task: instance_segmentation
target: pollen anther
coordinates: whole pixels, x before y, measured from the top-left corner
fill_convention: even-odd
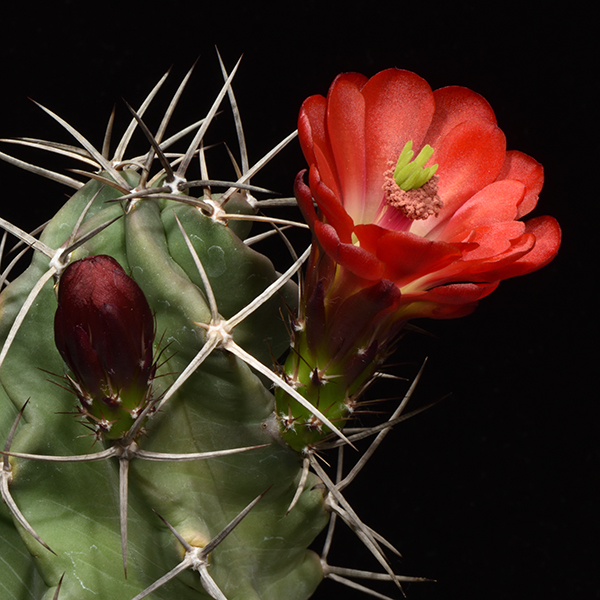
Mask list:
[[[408,218],[412,220],[423,220],[433,216],[437,217],[440,211],[443,206],[443,202],[438,195],[438,176],[432,176],[422,187],[406,191],[400,188],[393,178],[393,167],[384,173],[385,180],[383,187],[388,205],[399,210]]]

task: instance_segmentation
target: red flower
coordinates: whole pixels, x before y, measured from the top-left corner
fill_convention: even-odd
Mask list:
[[[474,309],[478,300],[493,291],[501,280],[537,270],[552,260],[560,245],[560,227],[552,217],[539,217],[523,223],[520,219],[535,207],[543,182],[543,167],[530,157],[517,151],[506,151],[504,133],[498,128],[492,108],[481,96],[463,87],[448,87],[433,91],[423,79],[408,71],[388,69],[369,79],[359,74],[342,74],[335,79],[326,98],[313,95],[303,103],[299,118],[300,143],[310,168],[307,186],[302,171],[296,179],[296,197],[318,243],[307,298],[314,291],[317,281],[325,281],[327,298],[344,298],[384,280],[392,282],[402,294],[395,306],[394,322],[419,317],[449,318],[465,315]]]
[[[55,343],[61,355],[73,373],[72,384],[82,404],[80,411],[96,423],[96,431],[115,438],[127,430],[148,398],[155,371],[153,360],[154,319],[146,298],[136,282],[127,275],[117,261],[109,256],[98,255],[71,263],[61,276],[58,291],[58,307],[55,317]],[[120,426],[112,428],[115,421],[120,421]]]

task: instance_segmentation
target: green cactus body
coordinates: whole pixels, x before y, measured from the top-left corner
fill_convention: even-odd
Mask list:
[[[223,67],[225,83],[204,119],[164,140],[165,129],[190,72],[177,91],[154,137],[141,118],[165,78],[148,95],[110,160],[58,116],[44,109],[77,139],[79,147],[24,138],[15,142],[70,156],[97,167],[83,183],[57,173],[44,173],[78,190],[44,227],[39,240],[0,218],[0,226],[36,250],[28,269],[2,289],[11,272],[11,264],[0,276],[0,489],[1,599],[20,600],[117,600],[213,598],[217,600],[308,600],[324,577],[387,599],[353,579],[367,579],[396,585],[425,579],[396,575],[385,553],[395,548],[360,519],[343,494],[394,424],[411,415],[402,414],[421,373],[389,420],[377,426],[342,431],[392,348],[372,338],[372,321],[394,313],[400,294],[394,283],[381,281],[338,303],[323,296],[323,281],[338,269],[315,242],[298,257],[289,240],[281,240],[291,257],[285,274],[277,273],[270,259],[251,248],[250,227],[260,206],[250,193],[267,191],[250,185],[249,180],[296,135],[290,135],[250,168],[231,82]],[[240,149],[239,179],[232,183],[208,179],[202,136],[227,94],[232,108]],[[381,568],[378,572],[334,566],[327,561],[337,517],[350,527]],[[141,129],[152,147],[147,155],[125,161],[124,151],[135,127]],[[371,437],[370,444],[343,476],[343,446]],[[316,457],[339,448],[335,482]],[[165,153],[172,143],[197,130],[185,153]],[[285,238],[284,227],[308,225],[270,217],[271,231]],[[198,154],[202,180],[186,180],[186,171]],[[321,555],[309,548],[329,522]],[[291,279],[310,255],[301,287]],[[1,152],[0,158],[39,171]],[[222,195],[212,194],[213,187],[226,187]],[[398,329],[386,328],[391,340]]]
[[[301,476],[301,458],[287,446],[274,440],[266,424],[273,412],[273,396],[250,368],[233,354],[216,349],[157,414],[147,421],[145,434],[137,441],[145,451],[188,453],[267,444],[262,448],[228,456],[188,462],[152,462],[133,458],[129,475],[128,548],[127,579],[120,559],[119,506],[119,459],[77,463],[52,463],[12,458],[13,474],[11,493],[23,514],[56,556],[27,534],[18,540],[2,507],[2,524],[12,567],[2,578],[6,598],[52,598],[63,572],[60,600],[92,598],[131,599],[182,560],[182,547],[152,510],[162,515],[191,545],[204,546],[257,495],[269,491],[210,557],[210,573],[228,600],[309,598],[323,576],[317,555],[306,549],[328,520],[321,489],[315,489],[313,475],[293,510],[285,516]],[[150,199],[134,202],[125,215],[120,203],[106,203],[120,194],[92,180],[75,194],[44,230],[41,241],[53,249],[63,245],[92,196],[100,190],[81,227],[83,232],[120,215],[124,215],[76,251],[71,260],[95,254],[113,255],[142,288],[156,317],[157,338],[163,350],[154,392],[163,393],[204,345],[204,331],[194,323],[209,323],[211,316],[198,272],[176,222],[176,214],[201,257],[223,318],[233,316],[278,277],[268,259],[246,246],[228,227],[205,216],[199,209],[170,200]],[[77,455],[97,451],[99,446],[71,413],[77,401],[62,378],[66,368],[53,343],[53,321],[57,303],[52,281],[47,282],[25,318],[2,366],[2,425],[10,424],[25,401],[30,399],[11,450],[42,455]],[[234,340],[266,364],[288,344],[283,320],[270,317],[295,301],[295,286],[290,283],[234,330]],[[26,297],[48,267],[48,258],[37,254],[28,270],[8,286],[1,296],[2,338],[6,335]],[[155,598],[197,598],[205,595],[197,575],[188,570],[153,593]],[[22,561],[27,551],[36,559]]]

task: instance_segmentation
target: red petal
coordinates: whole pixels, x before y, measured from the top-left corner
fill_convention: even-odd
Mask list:
[[[362,91],[365,103],[366,171],[366,204],[365,211],[354,223],[368,223],[373,221],[382,197],[383,174],[387,169],[390,161],[395,164],[406,142],[412,140],[415,153],[420,151],[424,137],[430,125],[434,112],[433,92],[426,81],[410,71],[395,69],[388,69],[377,74],[368,81]]]
[[[337,230],[339,236],[345,242],[350,242],[353,226],[352,221],[334,194],[325,185],[320,182],[318,169],[313,166],[310,173],[311,183],[310,189],[304,182],[303,177],[306,171],[302,171],[296,176],[294,188],[297,201],[307,223],[313,229],[318,217],[314,207],[313,196],[314,196],[322,213],[330,224]]]
[[[501,255],[512,248],[511,241],[521,238],[525,232],[525,223],[518,221],[510,221],[481,227],[472,231],[468,241],[473,243],[473,249],[465,249],[463,252],[463,260],[468,261],[488,259]]]
[[[428,219],[414,225],[410,230],[421,235],[426,235],[430,232],[430,237],[435,237],[446,221],[470,198],[480,190],[495,180],[504,162],[505,156],[505,137],[501,130],[488,120],[473,120],[462,123],[451,130],[435,147],[430,163],[438,163],[439,167],[436,173],[439,177],[439,194],[445,205],[436,219]]]
[[[324,183],[320,179],[320,173],[317,168],[312,167],[309,174],[309,183],[314,199],[327,222],[335,228],[342,242],[347,243],[351,242],[351,236],[354,224],[352,219],[347,213],[338,196]]]
[[[341,199],[347,212],[355,222],[360,221],[365,200],[365,180],[366,176],[365,151],[365,109],[363,97],[355,82],[346,78],[338,78],[330,88],[327,101],[327,130],[335,162],[335,168],[339,178]]]
[[[299,140],[306,159],[310,166],[314,165],[318,167],[321,177],[328,187],[341,197],[339,180],[335,165],[335,161],[326,130],[326,122],[327,100],[321,96],[312,96],[305,101],[301,108],[298,122]]]
[[[532,234],[535,238],[535,244],[532,250],[511,264],[507,266],[491,271],[489,275],[495,279],[500,280],[522,275],[532,272],[541,268],[550,262],[556,255],[559,249],[561,241],[561,232],[559,224],[553,217],[547,216],[544,216],[529,220],[525,224],[527,234]]]
[[[544,174],[542,165],[526,154],[516,151],[510,151],[506,153],[505,162],[498,176],[497,180],[514,179],[523,182],[527,189],[524,197],[519,207],[517,218],[520,218],[533,210],[537,204],[538,196],[542,188],[544,181]]]
[[[425,137],[425,142],[435,148],[438,142],[453,128],[463,122],[476,119],[487,120],[496,125],[496,117],[489,103],[480,95],[467,88],[456,86],[449,86],[434,91],[435,111],[431,125]]]
[[[481,283],[477,284],[471,283],[459,283],[446,285],[437,287],[427,292],[423,297],[430,301],[441,302],[455,305],[475,302],[488,295],[497,288],[499,282]]]
[[[325,153],[329,155],[328,148],[328,144],[325,130],[326,100],[323,96],[316,95],[310,97],[304,101],[299,112],[298,125],[298,133],[300,144],[307,162],[310,165],[316,163],[316,158],[314,152],[314,146],[318,146],[322,148]]]
[[[317,215],[313,203],[312,193],[309,187],[305,184],[303,180],[306,170],[303,170],[297,174],[294,185],[294,190],[296,199],[305,219],[310,227],[313,228],[314,224],[317,219]]]
[[[499,271],[513,264],[531,251],[535,244],[535,237],[530,233],[526,232],[514,239],[508,240],[499,236],[495,237],[489,234],[489,228],[484,228],[476,233],[483,235],[488,234],[483,246],[472,250],[468,248],[463,249],[463,258],[436,272],[432,272],[423,278],[420,283],[423,289],[432,289],[436,286],[444,285],[453,282],[491,282],[498,281],[503,278],[496,275]]]
[[[461,283],[440,286],[419,295],[404,295],[404,301],[409,303],[405,313],[407,318],[424,318],[422,317],[441,319],[456,318],[468,315],[477,307],[478,300],[488,295],[497,288],[498,282],[483,284]]]
[[[336,85],[341,82],[349,83],[355,86],[361,91],[365,85],[368,82],[368,78],[362,74],[355,72],[346,72],[348,73],[343,73],[337,76],[330,87],[330,90]]]
[[[465,237],[471,231],[479,227],[509,221],[514,221],[517,217],[519,204],[524,196],[526,188],[521,182],[513,180],[506,180],[492,183],[476,194],[456,211],[439,233],[438,238],[448,241],[466,241]]]
[[[342,243],[339,238],[334,228],[327,224],[315,222],[315,234],[324,251],[336,262],[359,277],[368,280],[379,280],[383,277],[385,266],[377,257],[361,248],[348,243]]]
[[[355,232],[361,243],[361,247],[370,248],[376,247],[377,258],[386,264],[385,278],[391,280],[400,288],[408,285],[412,282],[432,272],[436,272],[457,260],[461,258],[461,252],[456,246],[443,242],[435,242],[407,232],[399,232],[383,229],[374,225],[365,225],[355,227]]]
[[[523,257],[531,252],[536,243],[535,236],[526,232],[518,238],[510,240],[508,247],[503,251],[473,261],[468,253],[463,263],[465,270],[453,279],[463,280],[467,278],[471,281],[476,282],[487,282],[500,280],[497,275],[498,271],[513,264]]]

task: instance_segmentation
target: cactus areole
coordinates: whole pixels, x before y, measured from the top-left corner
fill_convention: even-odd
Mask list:
[[[175,106],[192,72],[179,85],[155,135],[143,121],[144,112],[164,83],[164,77],[137,110],[111,158],[54,113],[41,107],[76,139],[78,146],[24,138],[14,142],[66,155],[90,168],[81,181],[64,174],[41,171],[76,191],[36,237],[0,218],[0,226],[34,250],[32,263],[14,279],[11,262],[0,276],[0,425],[3,452],[0,467],[0,557],[4,566],[0,584],[2,599],[67,600],[199,600],[308,600],[324,577],[363,591],[376,579],[389,587],[388,596],[368,589],[375,597],[401,597],[403,582],[424,582],[425,578],[396,574],[387,553],[394,548],[353,509],[345,493],[391,428],[410,415],[403,413],[424,368],[420,370],[398,407],[380,425],[347,429],[374,385],[407,320],[418,317],[448,318],[468,313],[505,278],[530,272],[552,260],[560,243],[560,228],[550,216],[523,223],[519,219],[534,207],[543,182],[541,166],[523,154],[507,151],[489,104],[468,89],[450,88],[433,92],[419,76],[392,68],[371,78],[349,73],[336,78],[327,98],[314,95],[302,105],[299,122],[300,142],[310,170],[296,177],[295,194],[308,225],[307,248],[294,249],[284,234],[291,225],[307,230],[307,224],[257,212],[278,205],[250,180],[297,135],[293,133],[251,166],[231,82],[238,65],[229,74],[221,62],[224,84],[206,113],[184,131],[166,133]],[[212,155],[202,139],[226,96],[231,106],[239,148],[233,181],[209,177]],[[350,527],[374,571],[330,565],[329,553],[340,520]],[[291,258],[281,274],[261,250],[261,242],[272,233]],[[144,134],[150,147],[145,156],[124,158],[134,130]],[[342,449],[349,444],[354,467],[342,470]],[[249,238],[251,222],[261,220],[266,229]],[[323,549],[311,546],[329,522]],[[39,172],[21,160],[0,154],[8,162]],[[293,281],[307,258],[301,286]]]

